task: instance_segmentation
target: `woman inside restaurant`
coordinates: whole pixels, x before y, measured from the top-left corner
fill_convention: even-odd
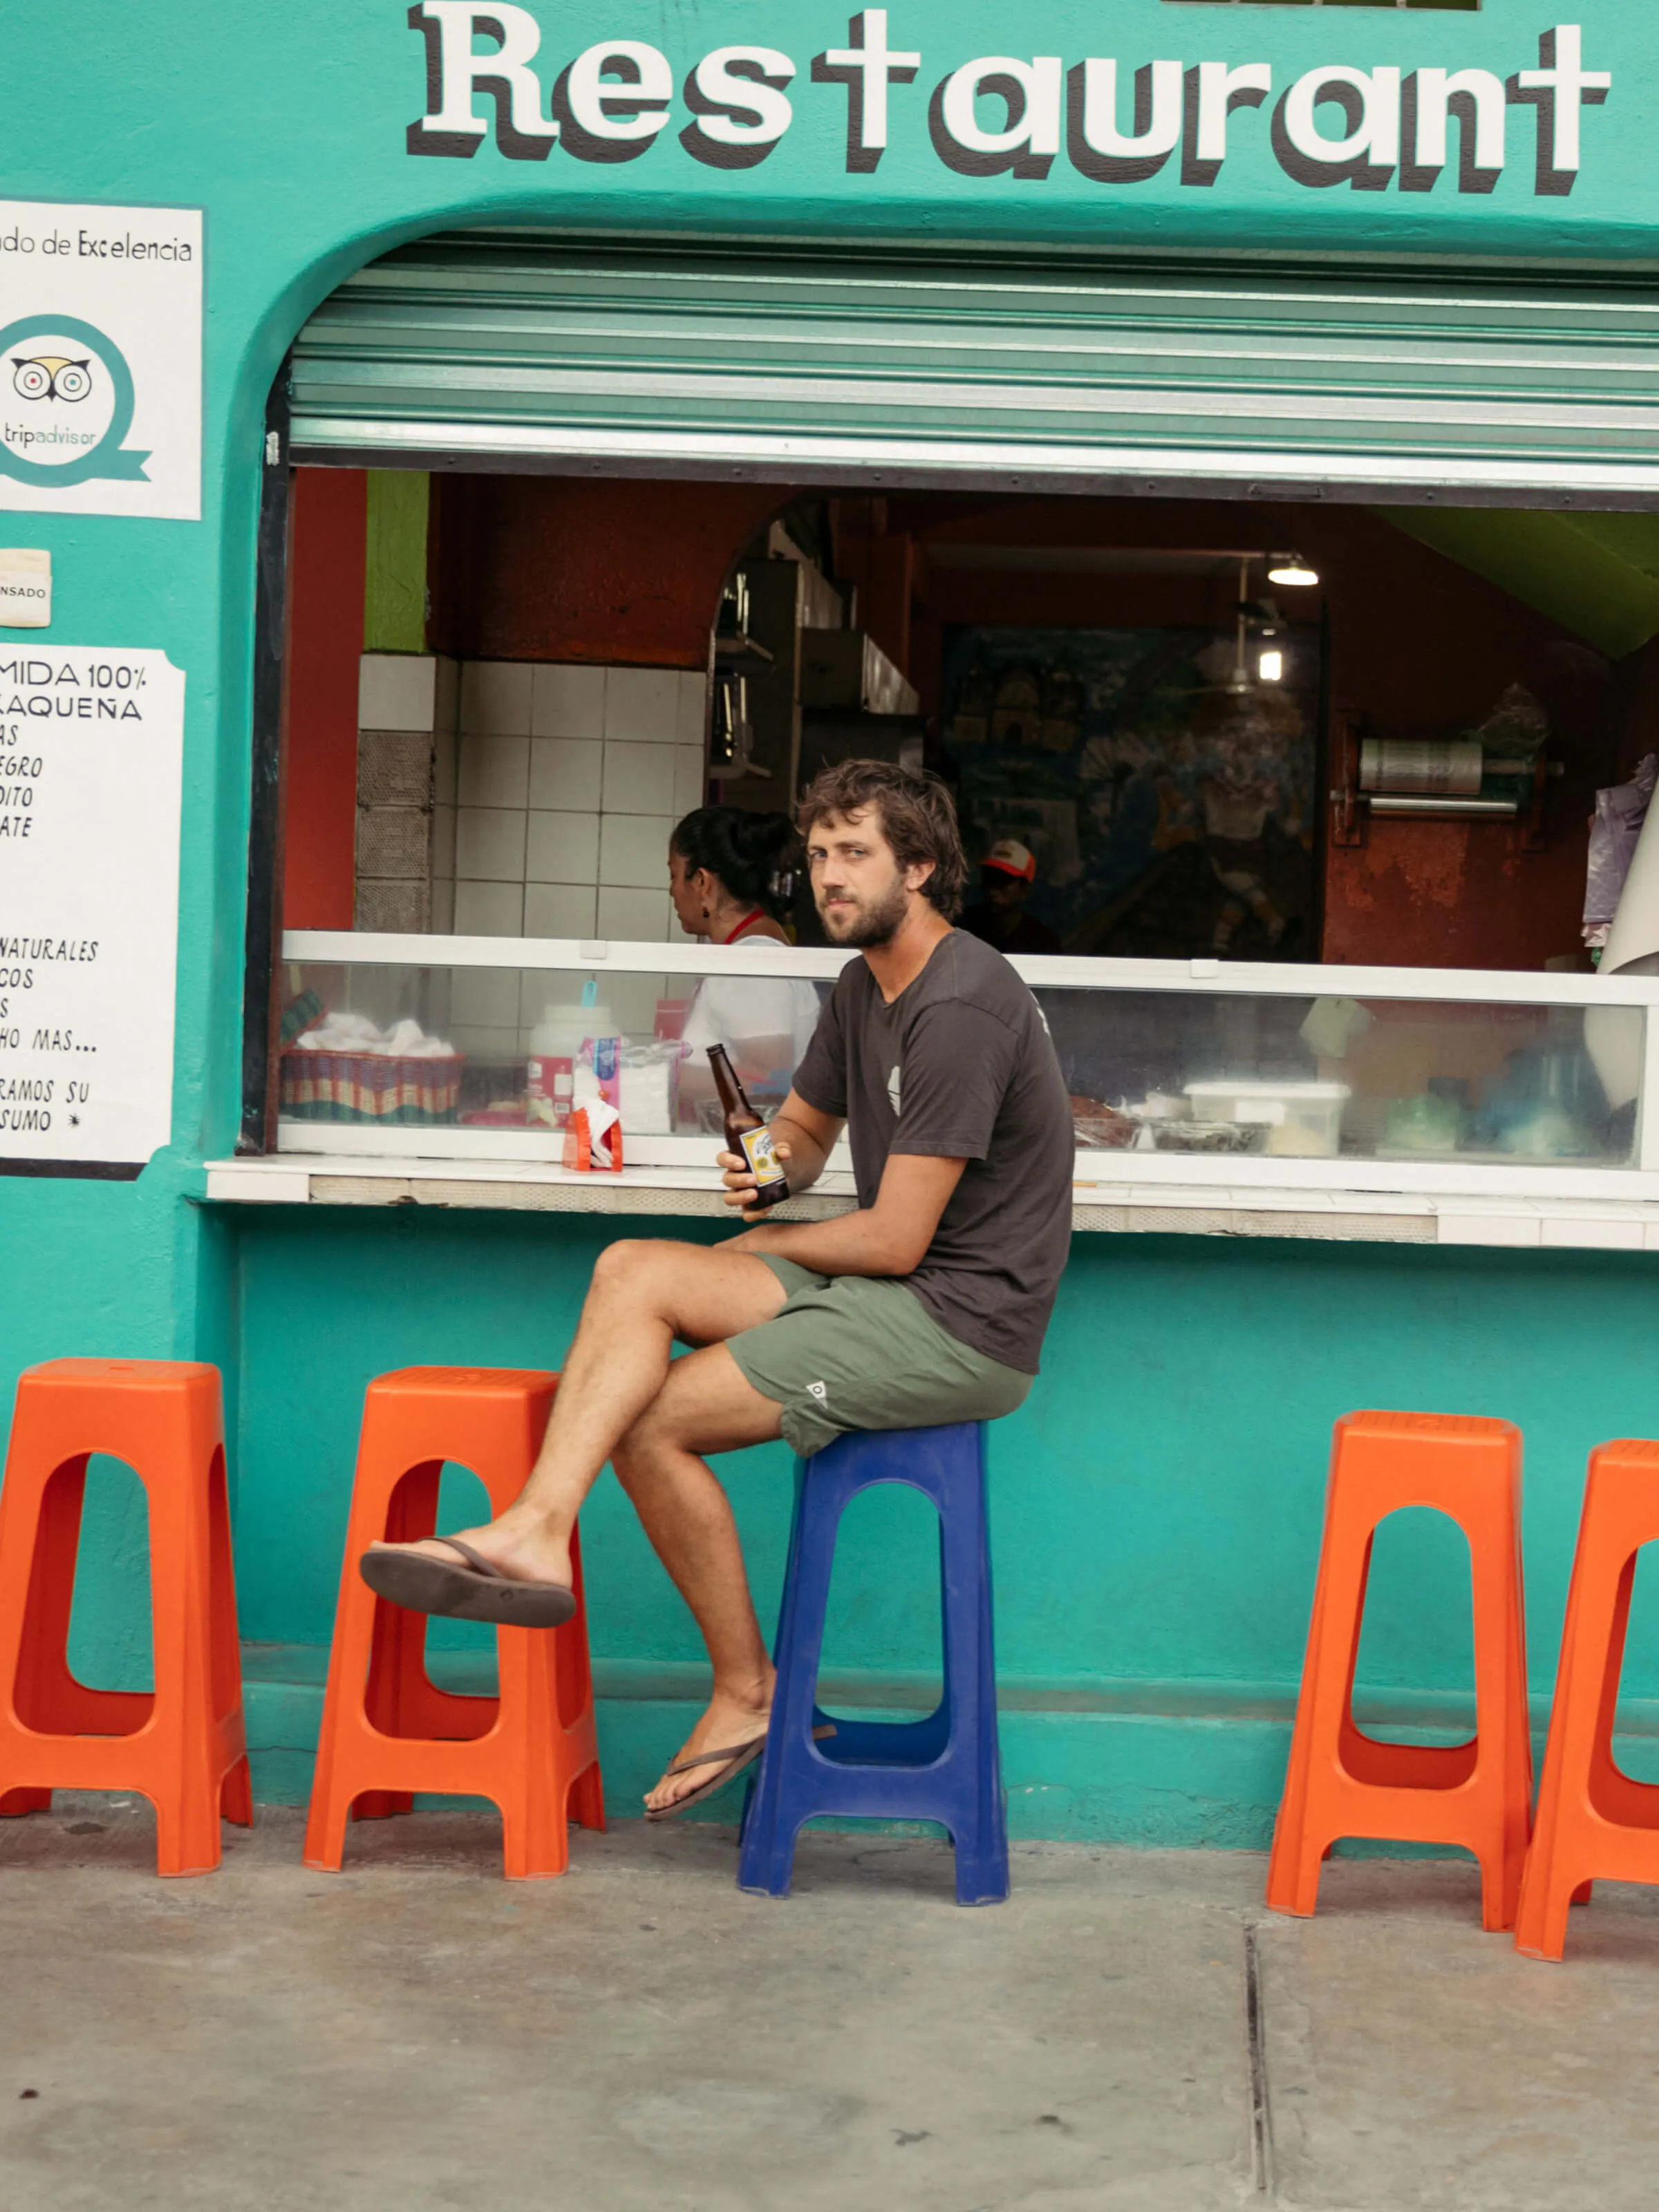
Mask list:
[[[671,896],[681,928],[716,945],[742,945],[746,951],[790,942],[784,923],[801,861],[799,839],[790,818],[780,812],[754,813],[730,806],[708,806],[687,814],[671,835],[668,860]],[[679,1083],[682,1115],[694,1118],[715,1098],[707,1048],[724,1042],[741,1079],[752,1094],[782,1096],[817,1024],[820,999],[811,982],[802,980],[711,975],[700,983],[687,1014],[682,1038],[687,1050]]]

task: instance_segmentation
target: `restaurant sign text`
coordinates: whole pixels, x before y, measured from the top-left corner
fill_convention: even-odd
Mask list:
[[[1245,129],[1263,133],[1283,173],[1304,187],[1428,192],[1446,175],[1460,194],[1489,194],[1520,155],[1534,196],[1570,194],[1585,161],[1585,111],[1607,101],[1613,73],[1587,65],[1581,25],[1545,27],[1506,76],[1476,66],[1358,67],[1336,58],[1291,74],[1267,62],[1054,54],[948,56],[908,44],[896,11],[870,9],[852,16],[845,38],[802,61],[772,45],[726,44],[704,53],[680,80],[660,47],[635,37],[601,38],[574,51],[549,45],[535,13],[505,0],[416,0],[407,18],[426,43],[426,110],[406,131],[410,155],[468,160],[491,139],[508,160],[542,162],[556,151],[587,163],[619,164],[647,156],[666,134],[691,160],[715,168],[749,169],[768,160],[792,130],[799,101],[836,101],[845,119],[845,171],[868,174],[901,138],[927,144],[946,168],[970,179],[1009,174],[1040,182],[1060,162],[1103,184],[1136,185],[1170,169],[1185,187],[1214,186]]]

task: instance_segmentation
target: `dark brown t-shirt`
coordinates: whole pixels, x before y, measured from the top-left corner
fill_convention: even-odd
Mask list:
[[[1048,1030],[1031,993],[1000,952],[956,929],[939,942],[921,975],[889,1006],[861,957],[843,968],[793,1081],[799,1097],[824,1114],[848,1120],[860,1206],[872,1206],[890,1153],[964,1158],[968,1164],[943,1213],[925,1259],[905,1282],[934,1318],[957,1340],[1003,1364],[1034,1375],[1069,1245],[1075,1142],[1069,1101]]]

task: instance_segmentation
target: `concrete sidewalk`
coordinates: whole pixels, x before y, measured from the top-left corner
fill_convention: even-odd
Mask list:
[[[1018,1845],[1009,1905],[968,1911],[953,1905],[949,1850],[927,1839],[808,1832],[788,1902],[737,1893],[731,1830],[622,1824],[606,1838],[576,1835],[571,1875],[542,1885],[504,1883],[492,1818],[433,1813],[355,1828],[343,1876],[315,1875],[299,1864],[301,1815],[264,1808],[252,1836],[232,1831],[218,1875],[165,1884],[153,1877],[147,1812],[64,1797],[52,1814],[0,1825],[0,2207],[20,2212],[1199,2212],[1249,2205],[1325,2212],[1637,2212],[1659,2195],[1659,1895],[1609,1886],[1574,1921],[1565,1967],[1529,1963],[1480,1929],[1474,1869],[1454,1862],[1335,1861],[1312,1923],[1267,1916],[1257,1856]]]

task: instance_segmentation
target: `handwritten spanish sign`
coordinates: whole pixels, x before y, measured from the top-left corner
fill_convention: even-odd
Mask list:
[[[170,1139],[185,677],[161,651],[47,647],[26,651],[0,643],[0,1158],[104,1168],[141,1165]]]

